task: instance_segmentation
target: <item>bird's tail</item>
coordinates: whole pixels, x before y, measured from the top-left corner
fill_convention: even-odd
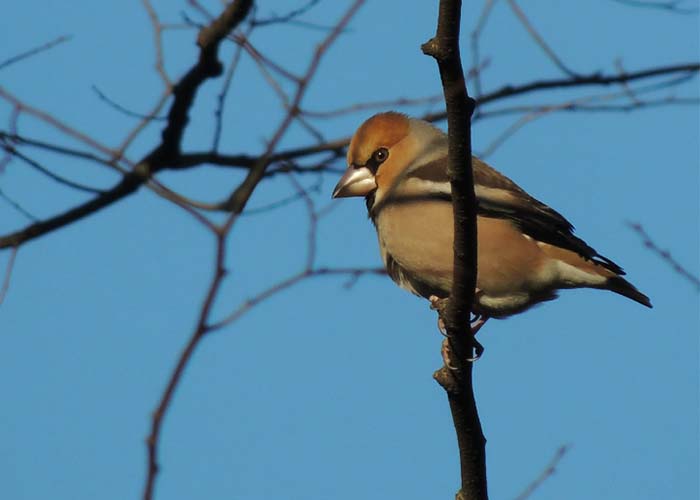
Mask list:
[[[629,282],[620,276],[609,277],[605,284],[604,288],[629,298],[647,307],[651,308],[653,307],[649,298]]]

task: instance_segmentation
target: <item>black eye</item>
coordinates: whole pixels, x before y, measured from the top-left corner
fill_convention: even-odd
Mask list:
[[[372,158],[373,161],[377,166],[382,163],[387,159],[389,155],[389,151],[385,148],[379,148],[373,153]]]

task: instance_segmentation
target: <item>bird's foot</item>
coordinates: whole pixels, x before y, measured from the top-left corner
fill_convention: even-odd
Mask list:
[[[445,323],[441,316],[443,310],[447,303],[447,298],[440,298],[432,294],[428,299],[430,302],[430,309],[438,311],[438,319],[437,323],[439,332],[445,337],[448,336]],[[474,318],[470,320],[470,327],[472,335],[475,336],[487,321],[489,317],[482,314],[474,314]],[[477,351],[477,356],[473,359],[478,359],[483,351],[483,346],[474,340],[478,345],[473,346]],[[478,288],[475,293],[481,293]]]
[[[443,361],[445,367],[452,371],[458,371],[459,367],[453,364],[451,359],[452,353],[448,338],[445,338],[442,343],[441,350],[441,354]]]
[[[485,349],[481,343],[473,336],[472,337],[472,347],[474,350],[474,356],[466,359],[468,362],[472,362],[476,361],[481,358],[482,355]]]
[[[476,355],[472,358],[467,360],[471,362],[478,360],[482,355],[485,350],[482,344],[476,339],[476,335],[486,322],[488,321],[489,317],[481,314],[476,314],[474,318],[470,323],[472,346]]]
[[[474,318],[474,319],[470,321],[470,326],[473,337],[474,335],[475,337],[478,332],[488,320],[490,317],[478,314]]]
[[[459,371],[459,366],[452,362],[453,357],[452,348],[451,350],[449,339],[445,338],[442,343],[441,350],[441,354],[445,367],[452,371]],[[466,362],[472,363],[480,359],[484,351],[484,347],[474,338],[472,336],[472,347],[474,350],[474,357],[466,357]]]
[[[431,295],[428,299],[430,303],[430,307],[432,310],[436,310],[440,312],[446,306],[448,298],[440,298],[435,295]]]
[[[439,332],[445,337],[447,337],[447,332],[445,324],[441,316],[442,310],[446,304],[446,299],[442,299],[434,295],[431,295],[428,300],[430,301],[430,309],[438,311],[438,319],[437,323]]]

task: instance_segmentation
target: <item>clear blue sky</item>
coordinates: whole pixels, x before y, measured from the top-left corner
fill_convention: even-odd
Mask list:
[[[488,470],[492,499],[513,499],[544,467],[561,444],[573,446],[535,499],[595,499],[698,499],[699,293],[642,244],[625,222],[638,222],[696,276],[699,272],[698,108],[678,105],[620,114],[553,114],[530,123],[487,160],[570,219],[588,242],[627,269],[630,279],[653,299],[653,311],[613,294],[589,290],[564,292],[561,298],[513,319],[489,322],[480,335],[487,352],[475,367],[476,394],[488,445]],[[445,396],[430,375],[441,363],[435,315],[424,302],[395,287],[387,278],[365,277],[348,290],[339,277],[311,280],[261,305],[234,325],[206,339],[186,374],[164,426],[157,499],[319,499],[451,498],[459,483],[456,446]],[[177,208],[146,190],[108,210],[20,248],[7,300],[0,307],[0,497],[7,500],[136,498],[141,495],[149,418],[179,352],[192,329],[211,270],[213,239]],[[5,5],[0,40],[0,60],[61,35],[73,35],[71,42],[0,72],[0,86],[114,146],[135,122],[102,103],[90,89],[93,84],[126,107],[146,111],[160,94],[150,24],[140,2],[57,2],[30,0]],[[425,96],[441,92],[435,64],[418,49],[434,32],[437,2],[368,2],[324,60],[305,101],[308,109],[323,110],[367,100]],[[579,72],[614,71],[617,58],[627,70],[699,59],[697,17],[626,7],[612,1],[562,2],[540,0],[520,3],[566,64]],[[300,269],[305,257],[306,221],[302,202],[274,212],[244,218],[234,230],[229,257],[232,272],[214,314],[223,315],[249,296]],[[484,90],[560,74],[515,19],[506,2],[498,2],[482,39],[482,55],[491,59],[483,78]],[[222,144],[225,153],[259,153],[280,116],[279,104],[249,59],[244,58],[231,90]],[[319,263],[335,267],[380,265],[374,233],[361,200],[345,200],[321,223]],[[45,217],[87,198],[52,183],[16,161],[0,174],[0,188],[37,216]],[[264,53],[300,72],[323,33],[294,26],[260,28],[252,39]],[[242,178],[238,172],[211,168],[162,175],[161,180],[193,197],[218,201]],[[206,85],[184,145],[201,151],[209,146],[217,82]],[[111,172],[72,160],[35,155],[58,173],[106,188],[116,179]],[[192,29],[166,34],[166,66],[175,79],[196,57]],[[350,134],[371,112],[366,111],[315,123],[329,139]],[[295,192],[287,180],[264,182],[249,204],[256,208]],[[513,120],[482,121],[474,129],[475,147],[483,151]],[[324,1],[303,19],[328,25],[339,18],[347,2]],[[0,202],[0,234],[24,226],[28,221],[6,204]],[[23,116],[19,131],[54,142],[63,139],[45,126]],[[163,21],[178,22],[187,2],[156,2]],[[156,124],[128,151],[133,159],[142,156],[159,136]],[[531,96],[512,103],[556,102],[596,91]],[[260,15],[290,10],[302,2],[259,2]],[[285,148],[314,142],[302,129],[293,128],[283,142]],[[315,199],[323,207],[338,176],[326,175]],[[465,2],[464,32],[472,30],[480,2]],[[697,78],[674,92],[697,98]],[[1,103],[0,123],[6,123],[11,108]],[[414,115],[439,108],[415,107]],[[2,270],[10,253],[0,253]]]

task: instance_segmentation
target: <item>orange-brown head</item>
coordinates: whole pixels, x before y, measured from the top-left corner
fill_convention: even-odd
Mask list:
[[[359,196],[367,196],[376,190],[378,195],[392,188],[403,172],[416,163],[418,157],[425,154],[428,147],[441,142],[445,136],[442,132],[423,121],[412,119],[402,113],[386,112],[372,116],[360,126],[352,138],[347,155],[348,169],[335,187],[333,194],[333,198]]]

